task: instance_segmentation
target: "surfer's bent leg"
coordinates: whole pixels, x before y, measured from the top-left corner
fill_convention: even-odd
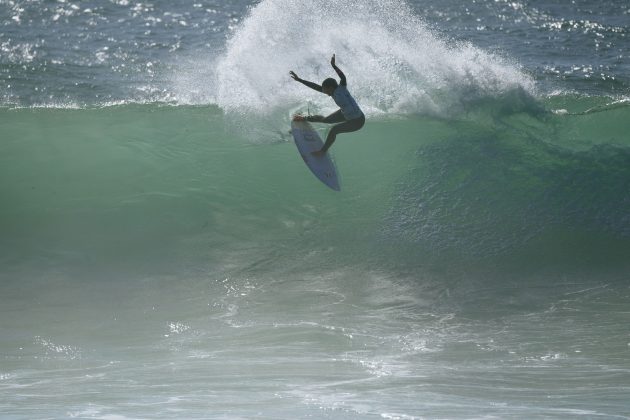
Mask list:
[[[340,109],[339,110],[325,117],[321,115],[306,116],[306,121],[313,122],[328,123],[328,124],[341,122],[345,121],[345,119]]]
[[[322,151],[325,152],[329,149],[334,142],[337,134],[356,131],[362,128],[365,122],[365,117],[361,115],[361,117],[343,122],[332,127],[329,132],[324,147],[323,145]]]
[[[329,115],[322,120],[322,122],[331,124],[332,123],[337,123],[346,121],[346,120],[342,113],[341,109]]]

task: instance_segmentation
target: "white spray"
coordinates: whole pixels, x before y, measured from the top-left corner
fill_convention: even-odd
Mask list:
[[[262,117],[282,113],[310,104],[323,112],[335,110],[331,99],[293,81],[287,72],[294,70],[300,77],[320,83],[324,78],[336,76],[329,64],[330,56],[335,52],[338,64],[348,77],[349,88],[368,116],[387,114],[422,114],[445,115],[461,102],[475,97],[496,96],[515,88],[532,92],[535,84],[515,66],[499,56],[481,50],[469,44],[458,43],[440,38],[401,0],[322,0],[317,2],[289,0],[264,0],[253,8],[227,43],[225,50],[212,65],[210,84],[206,72],[196,72],[207,79],[196,83],[204,93],[201,97],[218,105],[227,113]]]

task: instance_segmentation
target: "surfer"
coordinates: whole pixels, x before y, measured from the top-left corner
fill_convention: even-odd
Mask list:
[[[320,115],[307,116],[297,115],[293,116],[295,121],[302,121],[319,122],[331,124],[336,124],[330,130],[327,136],[324,146],[318,151],[311,152],[314,155],[319,156],[324,155],[334,142],[337,134],[356,131],[362,128],[365,122],[365,116],[356,102],[347,89],[347,83],[345,75],[335,64],[335,54],[333,54],[330,63],[340,78],[339,84],[334,78],[328,78],[324,80],[321,86],[315,83],[299,78],[296,73],[290,71],[291,78],[317,91],[331,96],[340,109],[330,115],[325,117]]]

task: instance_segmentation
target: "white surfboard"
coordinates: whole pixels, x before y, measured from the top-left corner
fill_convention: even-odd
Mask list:
[[[334,163],[328,153],[321,156],[313,156],[311,152],[319,150],[325,145],[319,135],[307,121],[292,121],[292,133],[296,145],[302,158],[310,170],[319,180],[332,189],[336,191],[340,191],[340,185]]]

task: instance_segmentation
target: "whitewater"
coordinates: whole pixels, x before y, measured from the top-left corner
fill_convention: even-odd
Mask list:
[[[185,1],[37,1],[0,1],[0,419],[237,419],[630,418],[630,72],[629,7],[616,1],[477,1],[466,5],[457,1]],[[292,113],[333,113],[334,102],[290,79],[289,70],[316,82],[335,75],[328,61],[333,52],[368,120],[362,131],[341,135],[331,150],[342,179],[342,192],[332,192],[311,175],[297,152],[289,132]]]

